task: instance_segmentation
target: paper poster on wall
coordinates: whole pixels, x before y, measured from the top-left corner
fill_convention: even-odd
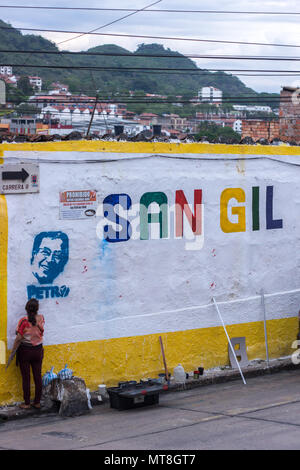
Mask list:
[[[68,191],[60,192],[59,219],[86,219],[95,216],[97,208],[97,195],[95,190],[70,190]]]

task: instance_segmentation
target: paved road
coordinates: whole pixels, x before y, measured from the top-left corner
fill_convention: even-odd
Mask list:
[[[81,450],[159,450],[264,449],[300,449],[300,371],[284,371],[277,374],[248,379],[246,385],[239,381],[202,387],[193,390],[165,394],[161,396],[159,405],[121,412],[110,408],[106,405],[95,407],[90,414],[79,417],[63,419],[57,416],[39,416],[6,423],[0,426],[0,449],[67,450],[72,449]]]

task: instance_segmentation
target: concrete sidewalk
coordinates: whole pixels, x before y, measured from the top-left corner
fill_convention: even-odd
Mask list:
[[[242,380],[238,369],[233,369],[229,366],[223,366],[221,367],[205,370],[203,375],[198,379],[192,379],[192,372],[184,385],[176,383],[171,379],[168,391],[161,392],[165,395],[169,392],[188,390],[195,388],[236,380]],[[245,379],[268,374],[272,374],[286,370],[300,370],[300,365],[293,364],[290,356],[286,357],[270,360],[268,365],[266,361],[259,359],[250,361],[247,367],[243,367],[242,371]],[[33,408],[26,410],[21,410],[17,404],[5,406],[0,407],[0,424],[9,420],[23,419],[37,415],[43,414],[49,416],[56,416],[58,413],[42,410],[37,410]],[[99,402],[99,395],[98,391],[90,391],[92,407],[100,406],[108,401],[108,398]]]

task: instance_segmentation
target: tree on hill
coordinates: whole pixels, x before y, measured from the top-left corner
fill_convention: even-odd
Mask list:
[[[187,57],[160,44],[140,44],[135,52],[131,52],[119,46],[112,44],[106,44],[94,47],[85,52],[99,53],[96,55],[87,55],[51,54],[47,52],[60,52],[56,45],[41,36],[23,34],[9,24],[0,20],[0,39],[1,49],[24,51],[32,50],[37,52],[20,54],[12,52],[6,53],[0,53],[0,64],[14,65],[14,73],[20,75],[39,75],[46,82],[60,81],[69,85],[71,91],[95,95],[97,89],[102,96],[119,92],[139,89],[144,92],[156,93],[166,95],[187,95],[196,96],[201,86],[213,86],[222,90],[224,97],[234,97],[253,96],[253,105],[256,97],[258,103],[260,95],[246,85],[237,77],[225,72],[212,73],[204,69],[200,69],[194,61]],[[266,102],[274,100],[274,95],[266,93],[262,96]],[[146,71],[151,68],[160,69],[166,69],[165,73],[161,70]],[[88,70],[89,67],[99,67],[98,70]],[[26,63],[35,67],[26,67]],[[86,71],[77,67],[86,67]],[[177,69],[186,69],[182,73]],[[40,69],[39,66],[48,66]],[[137,67],[141,70],[133,70]]]
[[[7,84],[6,87],[6,101],[17,105],[18,104],[22,102],[26,101],[27,98],[20,89],[9,84]]]
[[[216,124],[208,121],[203,121],[199,126],[195,137],[199,140],[205,136],[209,142],[214,142],[221,138],[230,139],[232,143],[239,143],[241,139],[240,134],[234,131],[231,127],[227,126],[223,127]]]
[[[29,78],[26,76],[21,76],[17,83],[17,88],[24,94],[22,95],[28,96],[32,95],[34,92],[34,90],[30,83]]]

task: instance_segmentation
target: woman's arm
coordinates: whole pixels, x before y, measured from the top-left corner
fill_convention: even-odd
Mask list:
[[[20,344],[22,339],[22,335],[19,333],[17,333],[16,339],[15,339],[12,350],[7,362],[6,367],[6,371],[8,367],[13,359]]]
[[[17,350],[17,349],[19,346],[21,342],[22,338],[21,334],[19,333],[18,332],[14,342],[12,350],[13,351]]]

